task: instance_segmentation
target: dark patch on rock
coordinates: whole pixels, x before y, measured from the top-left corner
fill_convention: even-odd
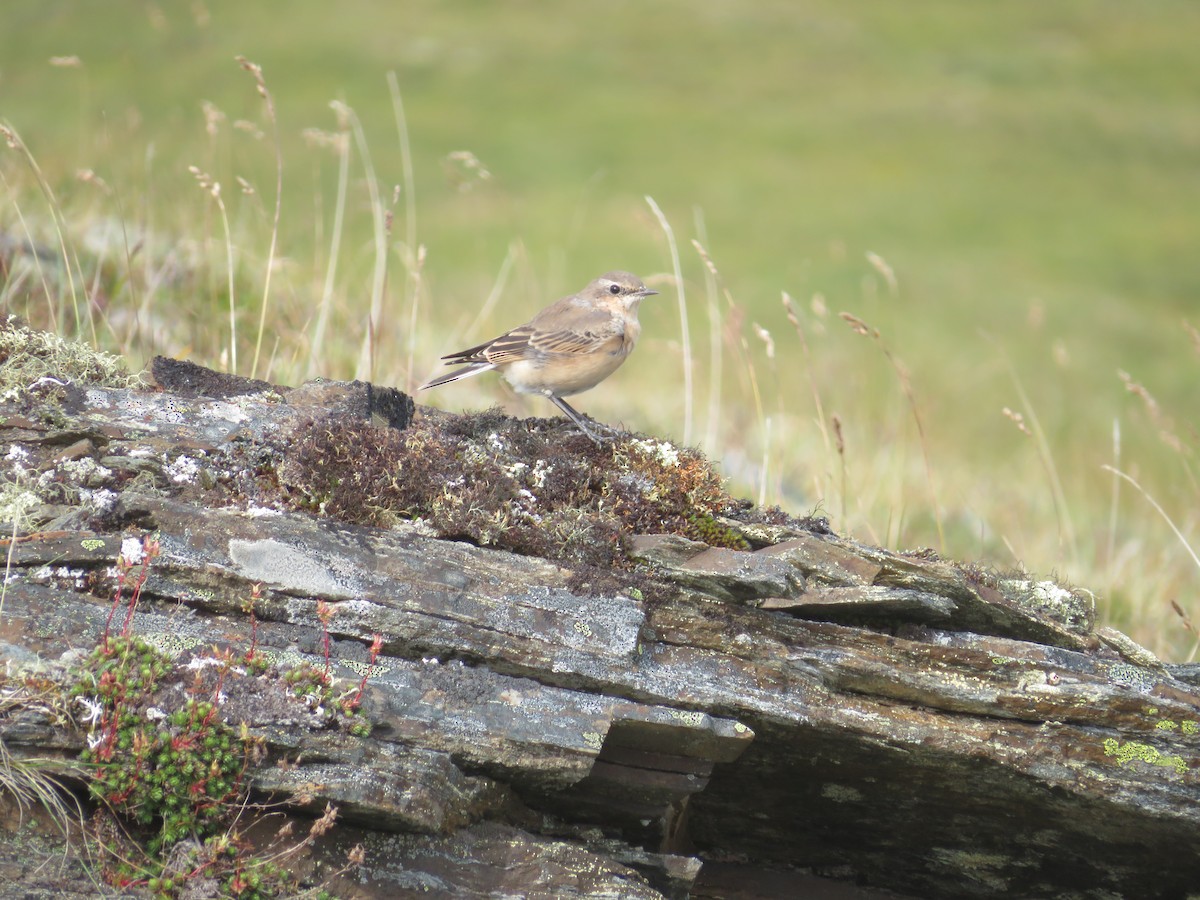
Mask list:
[[[155,381],[161,389],[182,397],[206,397],[214,399],[227,399],[231,397],[263,393],[278,390],[270,382],[216,371],[185,360],[157,356],[151,362],[150,371]]]

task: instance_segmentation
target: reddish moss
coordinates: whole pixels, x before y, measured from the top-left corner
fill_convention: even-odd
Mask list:
[[[279,470],[279,484],[292,504],[351,522],[385,526],[399,519],[420,519],[440,536],[584,566],[611,566],[624,561],[619,540],[626,533],[676,533],[722,546],[747,547],[740,534],[715,522],[714,516],[734,514],[740,506],[724,489],[720,478],[698,452],[624,434],[599,447],[581,434],[545,420],[518,421],[493,411],[473,416],[454,416],[427,410],[410,428],[402,431],[342,420],[309,423],[293,436],[287,458]]]

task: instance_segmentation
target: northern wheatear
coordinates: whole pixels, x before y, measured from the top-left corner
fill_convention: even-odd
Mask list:
[[[464,367],[423,385],[422,390],[463,379],[486,371],[497,370],[518,393],[543,395],[557,406],[585,434],[598,444],[601,440],[588,426],[581,415],[561,398],[589,390],[614,372],[633,350],[641,331],[637,311],[642,299],[655,294],[635,275],[622,270],[605,274],[574,295],[564,297],[537,313],[529,322],[480,345],[442,357],[450,365],[460,364]]]

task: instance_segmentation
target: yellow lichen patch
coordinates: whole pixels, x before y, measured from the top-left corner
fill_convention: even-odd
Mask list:
[[[1143,742],[1131,741],[1123,743],[1114,738],[1109,738],[1104,741],[1104,749],[1105,755],[1115,757],[1118,764],[1124,766],[1134,761],[1138,761],[1151,765],[1168,768],[1172,768],[1179,774],[1185,774],[1188,768],[1187,764],[1182,757],[1165,755],[1152,746]]]

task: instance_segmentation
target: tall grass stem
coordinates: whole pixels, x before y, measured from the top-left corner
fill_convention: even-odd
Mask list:
[[[693,365],[685,290],[680,259],[674,233],[666,217],[652,196],[646,195],[645,199],[658,221],[667,239],[671,258],[679,308],[684,382],[684,425],[682,441],[684,445],[691,445],[693,405]]]

